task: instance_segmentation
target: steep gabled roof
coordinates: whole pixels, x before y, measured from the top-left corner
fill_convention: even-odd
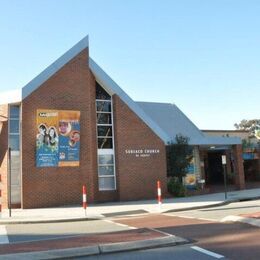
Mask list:
[[[146,115],[143,111],[113,80],[89,57],[89,66],[91,70],[95,76],[97,81],[112,95],[117,94],[129,107],[134,112],[164,141],[168,140],[169,138],[159,126],[152,121],[150,117]],[[66,64],[77,55],[85,48],[89,47],[89,41],[88,36],[85,37],[54,62],[43,71],[26,85],[22,89],[22,100],[28,96],[39,87],[53,75],[57,72]]]
[[[197,143],[201,139],[205,137],[200,130],[188,119],[176,105],[168,103],[143,102],[137,102],[138,105],[143,109],[145,113],[152,117],[155,122],[166,132],[170,138],[170,139],[175,140],[175,135],[180,134],[189,137],[191,143]]]
[[[137,102],[133,101],[99,66],[95,63],[93,59],[89,58],[89,66],[97,81],[105,88],[108,93],[118,95],[139,118],[158,136],[166,143],[167,143],[175,138],[176,134],[181,134],[190,137],[190,144],[197,145],[223,145],[238,144],[242,141],[238,138],[212,137],[204,136],[202,132],[179,110],[177,106],[171,104],[165,103]],[[20,90],[16,91],[14,95],[10,93],[6,96],[5,103],[13,103],[21,101],[28,96],[59,70],[67,63],[82,51],[89,46],[88,36],[86,36],[37,76]],[[2,97],[0,103],[3,104]]]
[[[89,40],[88,36],[86,36],[59,58],[49,66],[37,76],[26,85],[22,88],[22,99],[26,98],[28,96],[35,90],[51,77],[53,75],[58,71],[66,64],[71,60],[83,50],[88,47],[89,47]]]
[[[137,103],[132,100],[115,82],[95,63],[93,59],[90,58],[89,63],[90,68],[96,79],[98,83],[100,83],[110,95],[111,95],[115,94],[119,96],[121,100],[125,102],[131,110],[151,128],[164,142],[167,142],[168,139],[169,141],[169,137],[165,131],[161,129],[161,127],[152,120],[151,117],[144,112]]]
[[[153,121],[162,129],[166,132],[169,137],[168,141],[173,140],[174,142],[176,134],[180,134],[188,137],[190,145],[225,145],[238,144],[241,142],[239,138],[214,137],[205,136],[196,126],[176,105],[168,103],[141,102],[136,102],[143,110],[146,114],[150,116]]]

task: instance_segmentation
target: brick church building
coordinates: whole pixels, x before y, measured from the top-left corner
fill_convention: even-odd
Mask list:
[[[146,102],[135,102],[103,71],[89,55],[89,37],[85,37],[19,91],[0,94],[0,164],[1,186],[1,204],[6,208],[10,197],[13,206],[20,206],[24,208],[30,208],[77,204],[81,203],[83,183],[87,185],[88,197],[88,202],[120,201],[146,199],[154,199],[156,195],[156,181],[160,180],[162,184],[162,193],[167,194],[166,144],[170,141],[175,139],[176,133],[189,137],[189,142],[194,148],[194,158],[192,172],[198,181],[205,178],[204,155],[213,151],[223,151],[234,166],[235,182],[238,188],[244,188],[244,176],[241,149],[241,142],[240,138],[216,137],[205,136],[174,104]]]

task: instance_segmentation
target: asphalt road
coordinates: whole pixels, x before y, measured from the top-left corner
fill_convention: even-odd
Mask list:
[[[34,224],[1,226],[0,233],[0,243],[14,243],[28,241],[42,240],[87,234],[110,232],[146,227],[153,228],[164,232],[182,237],[190,240],[191,245],[140,251],[124,254],[121,257],[133,257],[131,258],[116,258],[111,255],[100,256],[92,259],[162,259],[156,256],[164,255],[163,259],[212,259],[217,258],[194,249],[190,246],[197,246],[228,258],[229,259],[260,259],[260,228],[246,224],[238,223],[221,223],[220,220],[229,215],[235,215],[252,213],[260,211],[260,200],[253,201],[234,203],[220,207],[174,213],[160,214],[147,214],[143,215],[126,217],[120,216],[108,219],[95,221],[88,221],[65,223]],[[115,256],[121,256],[119,253]]]
[[[129,225],[135,227],[146,227],[145,218],[141,217],[142,220],[140,223],[137,221],[140,217],[134,218],[129,216],[129,221],[124,222],[117,221],[119,218],[112,218],[103,220],[99,220],[76,222],[57,223],[39,224],[25,224],[27,225],[16,224],[1,226],[0,233],[0,240],[6,241],[7,238],[10,243],[16,242],[58,238],[62,237],[86,234],[110,232],[130,229]],[[217,222],[229,215],[235,215],[259,212],[260,210],[260,200],[234,203],[225,206],[189,211],[177,212],[164,214],[164,216],[168,216],[166,223],[170,228],[175,223],[179,223],[178,226],[182,228],[182,222],[176,221],[176,217],[183,217],[184,224],[183,228],[185,228],[185,223],[190,221],[185,218],[193,218],[203,220],[209,220],[210,222],[208,225],[213,223],[211,221]],[[157,222],[159,221],[155,221],[154,224],[149,222],[149,226],[154,227],[158,227]],[[245,227],[250,228],[250,226],[244,225]],[[170,223],[168,223],[168,219],[171,219]],[[128,226],[123,226],[120,224],[125,224]],[[182,236],[182,232],[177,234]],[[132,224],[131,219],[135,220]],[[148,221],[151,217],[147,217]],[[156,219],[161,217],[157,216]],[[153,216],[152,214],[147,216]],[[165,223],[162,223],[163,227]]]
[[[233,215],[247,214],[251,213],[260,212],[260,200],[252,200],[254,201],[249,201],[232,203],[227,205],[218,207],[202,209],[198,210],[186,211],[179,212],[169,213],[169,215],[183,217],[190,217],[200,219],[213,220],[220,221],[226,217],[226,216]]]
[[[249,213],[259,211],[259,200],[257,201],[235,203],[222,207],[200,210],[182,212],[158,215],[153,215],[138,217],[115,219],[116,222],[136,227],[146,227],[155,228],[167,233],[179,236],[188,239],[197,246],[201,247],[205,249],[225,256],[230,259],[260,259],[260,228],[246,224],[238,223],[221,223],[220,220],[228,215],[235,215]]]

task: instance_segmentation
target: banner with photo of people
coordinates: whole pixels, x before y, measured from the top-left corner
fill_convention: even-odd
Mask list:
[[[79,166],[80,152],[80,111],[61,110],[57,110],[37,109],[37,126],[36,149],[36,167],[46,167]]]

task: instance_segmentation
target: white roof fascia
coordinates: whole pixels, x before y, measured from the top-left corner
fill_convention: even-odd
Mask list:
[[[0,105],[4,104],[8,104],[17,103],[21,102],[22,98],[22,90],[20,89],[16,89],[18,90],[13,90],[7,91],[0,93]]]
[[[170,140],[170,138],[148,115],[123,91],[97,64],[93,59],[89,58],[89,66],[97,81],[99,83],[104,87],[107,92],[112,95],[115,94],[119,96],[121,100],[125,102],[132,111],[143,121],[150,127],[150,129],[166,143]]]
[[[26,98],[28,96],[58,71],[67,63],[78,54],[83,50],[88,47],[89,47],[89,39],[88,35],[85,37],[75,45],[59,58],[49,66],[42,72],[22,88],[22,99]]]
[[[201,144],[204,145],[236,145],[241,144],[241,138],[237,137],[219,137],[205,136],[205,138]]]

